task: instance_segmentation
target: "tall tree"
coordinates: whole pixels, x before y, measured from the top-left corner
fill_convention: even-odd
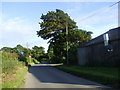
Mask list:
[[[70,18],[71,17],[67,15],[69,14],[63,12],[62,10],[56,9],[55,13],[54,11],[49,12],[45,15],[43,15],[42,14],[41,19],[44,21],[40,23],[39,22],[41,29],[40,31],[37,31],[37,35],[42,37],[44,39],[49,39],[49,44],[50,42],[53,46],[53,49],[55,50],[53,50],[56,57],[58,57],[58,59],[65,57],[65,54],[62,52],[66,52],[64,50],[65,47],[66,49],[66,25],[69,30],[73,30],[77,28],[76,23],[75,21]]]
[[[51,44],[53,49],[54,55],[60,62],[62,59],[64,63],[64,61],[67,57],[66,51],[72,47],[70,46],[75,46],[76,44],[76,46],[81,43],[81,42],[86,41],[91,39],[91,33],[83,30],[79,30],[77,26],[75,21],[70,18],[71,17],[67,15],[69,14],[63,12],[62,10],[56,9],[56,11],[50,11],[45,15],[42,14],[41,18],[39,19],[42,19],[42,22],[39,23],[40,25],[41,30],[37,31],[37,35],[41,37],[46,40],[47,39],[49,39],[48,43],[50,43],[50,46]]]
[[[43,20],[43,22],[39,23],[41,28],[41,30],[39,31],[37,31],[37,35],[42,37],[44,39],[50,39],[49,42],[56,42],[60,40],[62,41],[62,40],[66,41],[65,37],[64,37],[66,34],[66,25],[69,27],[67,28],[72,30],[76,28],[77,28],[76,24],[77,23],[70,19],[70,16],[68,16],[68,14],[63,12],[62,10],[56,9],[56,12],[53,11],[49,12],[45,15],[42,14],[41,18],[39,18]]]

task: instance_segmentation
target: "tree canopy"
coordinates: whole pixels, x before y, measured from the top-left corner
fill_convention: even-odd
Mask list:
[[[32,58],[33,58],[39,61],[40,61],[40,57],[43,56],[41,57],[45,56],[45,52],[44,47],[40,46],[41,47],[35,46],[31,48],[33,49],[26,48],[19,44],[17,46],[13,48],[9,47],[4,47],[0,49],[0,51],[5,52],[15,53],[19,55],[19,60],[22,61],[26,62],[26,60],[31,54]],[[42,60],[42,59],[41,58],[41,60]]]
[[[37,31],[37,35],[42,37],[44,39],[50,39],[49,42],[49,43],[52,42],[56,42],[61,40],[65,40],[66,30],[66,25],[69,27],[67,28],[72,30],[76,28],[77,28],[76,24],[77,23],[70,19],[70,16],[68,16],[68,14],[63,12],[62,10],[56,9],[56,12],[52,11],[50,13],[50,11],[45,15],[42,14],[41,18],[39,18],[43,20],[43,22],[39,23],[41,28],[41,30],[39,31]]]
[[[78,26],[77,26],[75,21],[71,19],[69,15],[63,11],[59,9],[56,9],[56,11],[50,11],[45,15],[42,14],[41,18],[39,18],[43,21],[39,23],[40,25],[40,29],[41,30],[37,31],[37,35],[46,40],[47,39],[49,39],[48,43],[50,43],[50,45],[48,51],[48,55],[51,55],[60,61],[62,61],[62,59],[64,63],[64,58],[65,59],[67,58],[66,51],[67,51],[72,47],[76,47],[82,43],[82,42],[87,41],[91,39],[91,36],[92,32],[89,32],[85,30],[79,29],[78,30]],[[54,56],[53,54],[54,52]],[[53,49],[50,49],[51,48]]]
[[[43,47],[39,46],[41,47],[35,46],[33,47],[32,48],[32,52],[31,53],[33,58],[37,59],[37,60],[41,61],[40,58],[40,57],[45,55],[45,51]]]

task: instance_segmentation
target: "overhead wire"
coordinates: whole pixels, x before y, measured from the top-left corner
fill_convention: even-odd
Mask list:
[[[98,12],[98,11],[94,13],[80,20],[81,21],[85,20],[96,15],[100,14],[102,12]],[[107,7],[110,8],[119,3],[120,3],[120,1],[119,1]],[[105,7],[103,11],[106,9]]]

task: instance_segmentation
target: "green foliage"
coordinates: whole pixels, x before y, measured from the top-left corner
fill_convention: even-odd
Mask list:
[[[33,58],[32,59],[33,63],[37,64],[41,63],[39,61]]]
[[[0,51],[7,52],[11,52],[12,53],[13,52],[13,48],[7,47],[3,47],[3,49],[2,47]]]
[[[52,46],[54,54],[54,59],[56,59],[55,61],[59,59],[60,62],[61,62],[60,60],[64,60],[61,58],[66,57],[65,51],[66,49],[66,26],[68,26],[68,29],[71,30],[75,29],[77,28],[76,24],[77,23],[73,21],[75,20],[70,19],[70,15],[69,17],[68,14],[63,12],[62,10],[56,9],[55,13],[54,11],[49,12],[45,15],[43,15],[42,14],[41,19],[44,21],[40,23],[39,22],[41,29],[40,31],[37,31],[37,35],[42,37],[44,39],[49,39],[49,42]],[[50,54],[48,54],[49,56],[49,58],[53,58],[53,56],[50,57]]]
[[[77,58],[77,48],[75,47],[73,47],[69,49],[68,54],[68,63],[72,65],[76,65],[78,63]]]
[[[34,58],[40,62],[41,62],[41,56],[45,56],[45,52],[44,48],[40,46],[41,47],[35,46],[31,49],[33,50],[31,52],[32,58]]]
[[[50,39],[49,43],[50,42],[51,42],[55,41],[60,38],[62,39],[63,36],[65,36],[66,28],[66,24],[67,24],[69,29],[74,29],[78,26],[76,26],[76,22],[75,22],[69,18],[71,17],[67,15],[69,14],[63,12],[62,10],[56,9],[56,12],[52,11],[51,12],[49,11],[46,15],[42,15],[41,18],[43,21],[44,22],[39,23],[41,28],[41,30],[39,31],[37,31],[37,35],[42,37],[44,39]]]
[[[28,65],[36,64],[41,63],[39,61],[34,58],[32,58],[26,57],[27,66]]]
[[[48,48],[47,54],[49,62],[49,63],[53,63],[53,60],[52,62],[54,55],[54,53],[52,45],[50,44]]]
[[[31,54],[31,50],[26,48],[19,44],[18,46],[17,44],[17,46],[13,48],[8,47],[4,47],[0,50],[3,51],[11,53],[15,53],[18,54],[19,57],[18,58],[19,60],[24,62],[25,65],[28,65],[27,58],[25,57],[27,57]]]
[[[83,42],[91,40],[91,36],[92,32],[80,29],[74,29],[76,30],[72,30],[68,32],[68,42],[70,42],[70,47],[72,44],[72,46],[77,44],[78,45],[82,43],[80,42]]]
[[[17,49],[17,52],[16,52],[19,56],[19,58],[20,60],[26,62],[24,63],[28,63],[26,61],[26,57],[28,57],[30,55],[31,51],[31,50],[26,48],[21,45],[17,45],[15,48]]]
[[[71,19],[69,15],[68,14],[63,12],[62,10],[56,9],[56,11],[50,11],[45,15],[42,14],[41,18],[39,19],[42,19],[42,22],[39,23],[40,25],[41,30],[37,31],[37,35],[46,40],[47,39],[49,39],[49,42],[47,43],[50,43],[48,51],[48,57],[50,61],[50,63],[55,62],[53,63],[57,62],[56,63],[62,62],[66,63],[66,59],[68,58],[67,55],[67,50],[69,50],[69,54],[71,55],[75,57],[73,59],[69,59],[71,63],[75,62],[76,58],[75,56],[76,52],[74,51],[76,51],[76,47],[80,45],[82,42],[87,41],[91,39],[91,36],[92,32],[88,32],[84,30],[78,29],[78,28],[75,21]],[[73,55],[72,54],[72,52],[75,52],[75,54]],[[70,49],[71,48],[73,49]]]
[[[1,56],[0,54],[0,58],[2,59],[2,88],[18,88],[25,82],[23,82],[25,77],[24,77],[27,71],[27,69],[24,65],[22,61],[21,63],[18,59],[19,55],[18,57],[18,54],[14,53],[4,52],[0,52]]]
[[[39,60],[39,57],[44,55],[45,52],[43,47],[34,46],[32,49],[32,57],[38,60]]]
[[[24,47],[20,45],[17,45],[16,47],[19,55],[23,55]]]
[[[40,62],[33,58],[28,58],[29,55],[31,55],[32,50],[22,47],[24,46],[18,45],[17,46],[13,48],[7,47],[3,47],[0,51],[1,51],[0,54],[0,60],[3,60],[1,61],[2,63],[2,77],[3,81],[2,86],[4,88],[17,88],[21,87],[21,86],[24,82],[24,78],[26,77],[24,77],[27,71],[27,67],[26,69],[25,65],[27,66],[31,66],[33,64],[40,63]],[[41,52],[43,55],[44,51],[43,47],[40,47],[40,51],[39,49],[38,52]]]
[[[28,54],[28,50],[22,46],[21,45],[17,45],[17,46],[13,48],[7,47],[0,48],[2,49],[0,51],[12,53],[15,53],[19,55],[19,58],[18,56],[19,60],[26,62],[24,61],[26,61],[26,57]]]
[[[6,51],[4,52],[14,53],[18,54],[18,58],[21,62],[22,60],[26,66],[29,65],[30,62],[28,57],[31,56],[33,57],[31,58],[35,60],[31,61],[33,65],[35,63],[40,63],[43,58],[40,57],[43,56],[45,57],[45,54],[44,47],[39,46],[41,47],[35,46],[33,47],[32,50],[28,48],[26,48],[19,44],[20,45],[18,45],[15,47],[14,48],[6,47],[1,48],[0,52],[1,51]]]
[[[4,74],[6,72],[10,70],[8,69],[13,69],[15,67],[19,64],[18,61],[18,55],[14,53],[5,52],[1,52],[2,56],[2,70]]]
[[[28,65],[29,64],[33,62],[32,59],[33,58],[26,57],[26,61]]]
[[[77,60],[77,47],[82,43],[86,41],[87,41],[91,40],[91,36],[92,32],[88,32],[84,30],[78,29],[76,29],[74,30],[70,32],[69,31],[68,38],[68,57],[67,57],[69,62],[67,63],[72,64],[73,64],[73,65],[78,63]]]

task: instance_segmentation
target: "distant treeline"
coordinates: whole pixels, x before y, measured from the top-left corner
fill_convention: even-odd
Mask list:
[[[40,46],[41,47],[35,46],[31,49],[27,48],[26,48],[21,45],[17,45],[17,46],[13,48],[9,47],[4,47],[0,49],[1,52],[7,52],[12,54],[16,54],[18,57],[19,61],[23,61],[24,62],[26,66],[31,63],[40,63],[43,59],[44,61],[45,53],[44,48]]]

